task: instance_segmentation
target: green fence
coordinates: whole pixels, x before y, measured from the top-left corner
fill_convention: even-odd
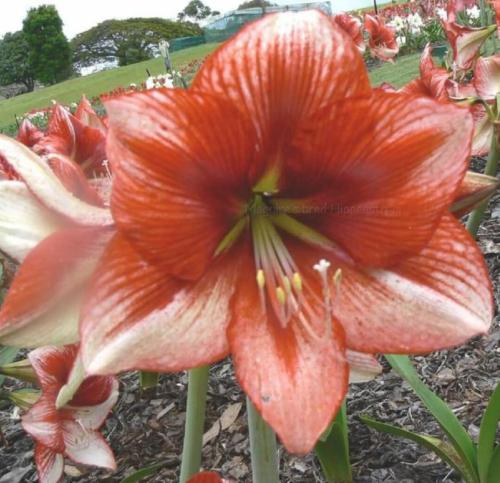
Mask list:
[[[170,43],[169,51],[172,52],[202,44],[206,42],[205,36],[193,36],[191,37],[187,37],[177,38],[170,40],[169,45]]]

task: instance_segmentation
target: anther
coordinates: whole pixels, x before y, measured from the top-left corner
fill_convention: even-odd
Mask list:
[[[297,291],[300,292],[302,291],[302,279],[299,273],[295,272],[293,275],[292,280],[294,286]]]
[[[263,270],[262,269],[258,269],[256,277],[257,283],[260,289],[263,289],[265,286],[265,275]]]
[[[285,292],[282,287],[277,287],[276,290],[276,296],[279,303],[283,306],[285,305],[286,300],[286,296]]]
[[[342,281],[342,269],[340,268],[338,268],[335,273],[332,279],[334,284],[337,289],[339,288]]]

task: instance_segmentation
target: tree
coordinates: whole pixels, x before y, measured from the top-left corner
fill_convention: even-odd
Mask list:
[[[202,35],[202,31],[198,25],[184,22],[178,22],[157,18],[132,18],[124,20],[107,20],[88,30],[79,34],[71,41],[74,61],[78,67],[88,66],[101,62],[118,61],[119,65],[125,65],[145,60],[154,56],[158,50],[158,45],[161,40],[169,40],[173,38]]]
[[[207,18],[214,15],[218,15],[220,12],[216,11],[212,11],[210,7],[205,5],[201,0],[191,0],[188,4],[178,15],[178,20],[184,20],[188,19],[196,22]]]
[[[55,7],[51,5],[43,5],[39,7],[30,9],[26,17],[23,22],[23,30],[29,49],[29,61],[34,71],[35,78],[46,84],[52,84],[68,78],[71,73],[71,51],[70,46],[62,30],[63,23]]]
[[[260,8],[265,9],[266,7],[275,6],[276,4],[270,2],[265,0],[250,0],[243,3],[238,6],[237,10],[240,10],[252,8]]]
[[[29,59],[29,46],[23,32],[19,31],[14,33],[7,33],[0,42],[0,85],[6,85],[16,83],[21,83],[25,85],[28,92],[33,91],[35,83],[34,71]]]

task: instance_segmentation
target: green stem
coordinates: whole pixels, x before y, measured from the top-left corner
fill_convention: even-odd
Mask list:
[[[486,2],[485,0],[481,0],[479,1],[480,13],[480,18],[481,26],[483,27],[487,25],[487,17]]]
[[[484,173],[485,174],[491,176],[496,176],[498,165],[498,160],[500,153],[498,145],[496,133],[494,133],[488,158]],[[471,213],[467,222],[467,228],[473,237],[476,237],[480,224],[488,205],[488,200],[480,205]]]
[[[209,366],[204,366],[189,370],[186,420],[181,464],[180,483],[184,483],[200,470],[201,462],[202,444],[204,428],[206,400],[208,386],[209,370]]]
[[[330,483],[347,483],[352,482],[352,474],[349,451],[348,428],[346,405],[345,400],[336,416],[334,423],[328,435],[325,439],[321,438],[316,445],[315,450],[317,456],[320,462],[326,480]]]
[[[247,404],[248,424],[249,428],[253,483],[279,483],[279,462],[277,450],[276,437],[273,431],[262,418],[248,397],[247,397]]]

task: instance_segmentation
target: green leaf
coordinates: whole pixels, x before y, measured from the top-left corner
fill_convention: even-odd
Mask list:
[[[480,429],[477,452],[478,468],[480,480],[482,483],[487,481],[488,473],[494,449],[495,437],[497,429],[497,425],[500,420],[500,384],[498,384],[491,397],[482,419]],[[497,475],[500,474],[500,465],[497,470],[498,471]]]
[[[500,445],[495,448],[495,449],[490,460],[490,464],[489,468],[488,477],[485,483],[498,483],[498,476],[500,473]]]
[[[143,390],[145,390],[153,388],[157,386],[159,381],[159,373],[153,372],[144,371],[140,371],[139,373],[140,381],[140,385]]]
[[[365,416],[359,417],[363,423],[381,432],[384,432],[396,436],[405,438],[411,440],[432,451],[462,475],[463,479],[467,482],[475,482],[477,478],[474,472],[471,474],[467,466],[452,444],[443,441],[438,438],[425,434],[415,433],[393,425],[377,421]]]
[[[477,473],[476,449],[472,440],[455,415],[446,403],[442,400],[420,380],[418,374],[407,356],[397,355],[383,355],[392,367],[401,377],[407,381],[415,392],[435,418],[448,437],[468,469],[467,473],[475,476],[473,481],[480,482]]]
[[[123,479],[121,483],[135,483],[140,481],[146,477],[154,474],[163,467],[165,466],[166,462],[160,462],[162,463],[157,463],[140,469],[135,472],[127,477]]]
[[[353,481],[349,453],[348,430],[347,421],[346,406],[344,401],[339,411],[329,433],[326,437],[319,440],[315,447],[315,452],[317,457],[320,462],[326,480],[330,483],[348,483]]]
[[[18,348],[10,347],[0,347],[0,366],[3,366],[13,361],[19,351],[19,349]],[[5,377],[2,375],[0,375],[0,387],[1,387],[4,381]]]

